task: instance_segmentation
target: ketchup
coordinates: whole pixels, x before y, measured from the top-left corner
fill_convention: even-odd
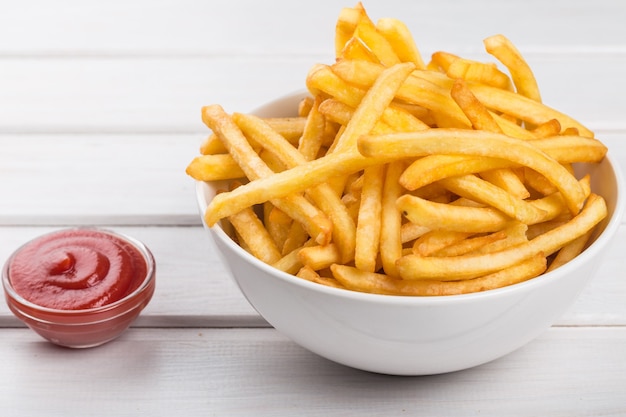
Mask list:
[[[25,299],[40,306],[62,310],[77,310],[98,307],[118,301],[138,288],[145,279],[147,272],[146,260],[138,249],[116,236],[100,230],[79,228],[58,231],[40,237],[28,243],[15,253],[8,266],[11,284],[15,291]]]

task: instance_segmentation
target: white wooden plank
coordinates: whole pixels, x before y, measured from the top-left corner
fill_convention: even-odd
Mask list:
[[[228,111],[248,111],[279,96],[305,88],[305,77],[315,63],[332,61],[311,55],[297,56],[222,58],[194,57],[170,59],[156,57],[142,58],[87,58],[5,59],[0,66],[0,133],[106,132],[202,132],[206,130],[200,119],[200,110],[203,105],[219,103]],[[626,129],[626,123],[621,110],[626,107],[626,94],[622,82],[626,67],[626,54],[590,53],[586,54],[530,55],[528,59],[536,74],[545,103],[580,120],[594,130],[611,129]],[[485,55],[470,55],[483,60],[490,60]]]
[[[180,55],[217,54],[231,55],[254,54],[276,55],[308,53],[325,54],[333,39],[334,23],[342,7],[352,6],[357,3],[322,0],[307,4],[299,2],[260,2],[252,0],[240,0],[224,2],[199,2],[192,0],[132,1],[115,0],[106,2],[71,0],[54,1],[30,0],[17,2],[3,1],[0,19],[0,55],[68,55],[157,54]],[[626,13],[624,3],[612,0],[595,0],[591,8],[585,0],[531,1],[513,3],[494,0],[411,2],[399,0],[367,0],[364,4],[372,18],[391,17],[401,18],[411,30],[421,48],[427,53],[440,48],[450,48],[462,45],[464,50],[480,50],[482,38],[497,33],[505,33],[526,50],[590,50],[599,45],[604,48],[623,50],[625,37],[622,23]]]
[[[544,415],[557,416],[624,415],[626,411],[626,362],[623,357],[626,335],[626,328],[558,329],[553,328],[520,350],[488,364],[461,372],[425,377],[393,377],[362,372],[332,363],[298,347],[271,329],[189,329],[185,330],[133,329],[114,342],[94,349],[78,351],[56,348],[37,339],[26,330],[4,329],[0,356],[11,359],[0,362],[0,404],[13,415],[80,416],[116,415],[121,417],[133,415],[170,416],[174,412],[187,416],[226,415],[235,417],[255,415],[290,416],[300,412],[310,416],[412,415],[417,416],[447,415],[514,416]]]
[[[198,152],[198,147],[205,135],[122,135],[118,136],[100,135],[75,135],[0,136],[0,223],[13,224],[200,224],[200,213],[195,201],[195,183],[185,172],[186,166]]]

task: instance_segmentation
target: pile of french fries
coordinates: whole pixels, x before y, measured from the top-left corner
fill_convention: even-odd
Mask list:
[[[525,281],[565,264],[583,251],[595,227],[608,215],[604,199],[590,190],[590,177],[575,178],[573,163],[599,163],[608,150],[583,124],[543,103],[533,71],[515,46],[501,34],[484,39],[485,50],[500,64],[465,59],[448,52],[437,52],[425,63],[406,25],[394,18],[383,18],[374,23],[361,4],[341,10],[335,32],[336,63],[313,65],[305,80],[309,94],[294,111],[294,118],[260,118],[249,114],[227,113],[217,104],[202,108],[202,119],[212,132],[185,171],[198,181],[229,181],[231,187],[216,195],[206,209],[204,221],[211,227],[221,220],[239,244],[257,258],[285,272],[325,285],[368,293],[427,296],[460,294],[487,290]]]

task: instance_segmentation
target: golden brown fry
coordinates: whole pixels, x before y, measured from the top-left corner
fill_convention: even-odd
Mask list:
[[[320,276],[317,272],[308,266],[303,266],[295,275],[299,277],[315,283],[335,288],[344,289],[346,288],[341,284],[334,278]]]
[[[500,127],[491,115],[487,108],[483,106],[481,102],[474,96],[463,79],[460,78],[455,80],[450,93],[451,96],[463,111],[469,120],[475,130],[483,130],[501,133],[502,131]]]
[[[411,62],[415,64],[416,68],[421,69],[425,69],[425,65],[417,46],[407,26],[400,20],[392,18],[382,18],[377,21],[376,26],[377,30],[385,37],[401,62]]]
[[[385,165],[378,165],[372,167],[366,168],[363,177],[363,183],[358,214],[356,237],[356,244],[354,261],[357,268],[367,271],[374,272],[375,270],[381,232],[383,188],[385,173]]]
[[[437,69],[445,73],[447,72],[450,66],[453,62],[459,58],[458,56],[453,54],[442,51],[438,51],[433,53],[431,57],[431,61],[428,66],[433,70]]]
[[[446,74],[452,79],[462,79],[471,82],[481,83],[505,90],[511,90],[512,86],[510,78],[504,73],[498,69],[496,65],[492,63],[484,63],[461,58],[457,58],[451,62],[447,69]]]
[[[534,75],[530,67],[516,47],[504,35],[495,35],[485,39],[484,44],[487,52],[494,56],[508,68],[518,93],[535,101],[541,102],[541,95]]]
[[[361,5],[357,5],[357,7],[351,8],[343,8],[340,13],[336,23],[335,32],[335,53],[336,57],[340,57],[343,50],[347,42],[351,39],[358,24],[365,14],[365,11]]]
[[[553,260],[550,264],[546,272],[554,270],[567,263],[573,259],[581,253],[585,248],[587,244],[593,233],[593,228],[586,233],[570,242],[562,248],[559,251]]]
[[[559,135],[535,140],[531,142],[534,146],[543,151],[562,164],[567,164],[577,162],[581,162],[596,163],[601,161],[606,154],[608,149],[603,143],[596,139],[570,135]]]
[[[218,136],[212,133],[204,140],[200,147],[200,154],[204,155],[223,154],[228,152],[224,146],[222,142],[218,137]]]
[[[398,180],[404,169],[404,163],[401,161],[394,161],[388,165],[383,186],[381,221],[380,248],[380,253],[384,270],[389,276],[397,276],[396,266],[395,262],[402,256],[401,228],[402,222],[402,217],[401,213],[396,207],[396,200],[402,195],[403,191],[401,186]]]
[[[323,99],[319,96],[314,99],[307,117],[307,120],[302,135],[298,144],[298,151],[303,155],[305,160],[311,160],[317,157],[323,145],[326,138],[326,120],[323,114],[319,112],[319,107]]]
[[[341,255],[338,247],[335,244],[331,243],[330,244],[321,246],[322,245],[311,246],[301,249],[298,254],[299,258],[303,265],[308,266],[314,270],[318,270],[326,268],[333,264],[341,262]]]
[[[507,238],[507,234],[505,230],[500,231],[484,235],[470,235],[470,237],[449,245],[433,253],[434,256],[457,256],[476,251],[488,245],[498,241],[501,241]]]
[[[432,230],[416,239],[413,246],[413,253],[423,256],[429,256],[452,245],[457,244],[473,234],[466,232],[450,231],[442,229]]]
[[[237,232],[240,239],[244,241],[249,251],[257,258],[266,263],[270,264],[276,262],[281,258],[281,254],[271,237],[260,220],[251,208],[247,208],[235,214],[229,216],[229,221]]]
[[[199,181],[214,181],[243,178],[245,174],[229,154],[215,154],[213,155],[201,155],[194,158],[186,168],[186,173],[193,178]]]
[[[510,218],[498,210],[491,207],[467,207],[450,204],[438,203],[407,194],[404,194],[397,199],[396,203],[397,207],[411,222],[431,230],[445,230],[457,232],[480,233],[499,231],[510,221]]]
[[[551,119],[535,127],[532,131],[532,133],[537,139],[554,136],[558,135],[561,131],[561,126],[558,120],[554,119]]]

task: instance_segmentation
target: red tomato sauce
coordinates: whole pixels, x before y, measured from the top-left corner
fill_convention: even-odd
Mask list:
[[[138,249],[116,236],[98,230],[78,228],[58,231],[40,237],[24,245],[12,258],[9,265],[9,274],[11,283],[15,291],[25,299],[40,306],[64,310],[76,310],[98,307],[112,303],[123,298],[138,288],[147,275],[147,263]]]

